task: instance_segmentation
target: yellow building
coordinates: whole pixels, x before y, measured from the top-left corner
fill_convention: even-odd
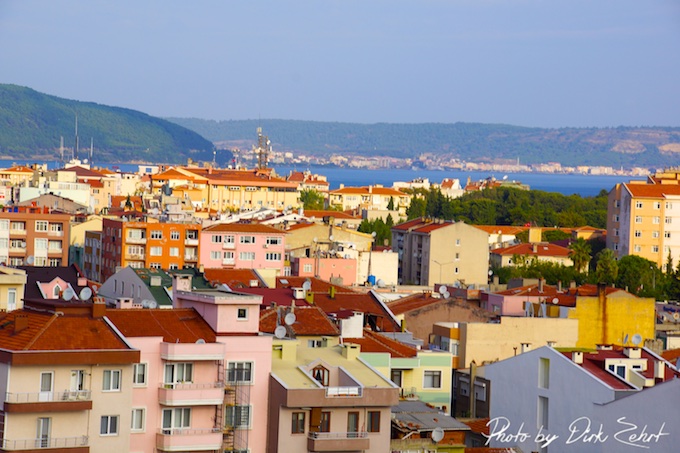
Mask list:
[[[380,185],[357,187],[345,187],[342,183],[339,188],[329,192],[329,206],[340,207],[342,211],[349,210],[387,210],[391,199],[395,209],[402,215],[404,215],[411,202],[411,195],[405,193],[399,190],[390,188],[386,188]]]
[[[578,339],[576,347],[594,349],[598,345],[607,344],[618,345],[631,344],[635,335],[639,335],[642,341],[655,338],[655,302],[653,298],[641,298],[618,288],[599,286],[593,291],[588,291],[593,285],[585,285],[580,288],[580,292],[576,299],[575,307],[568,309],[568,319],[578,319]]]
[[[26,273],[24,270],[0,266],[0,311],[10,311],[23,308],[24,291],[27,279]]]

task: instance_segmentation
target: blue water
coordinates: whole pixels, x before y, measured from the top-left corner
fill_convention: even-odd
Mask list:
[[[309,166],[275,165],[274,168],[279,175],[286,176],[292,171],[303,171],[308,169],[313,173],[326,176],[331,189],[337,189],[341,183],[347,186],[364,186],[372,184],[379,184],[390,188],[395,181],[410,181],[420,177],[429,179],[430,183],[440,183],[444,178],[459,179],[464,186],[468,178],[475,181],[491,177],[501,179],[506,175],[508,180],[514,180],[530,186],[531,189],[560,193],[566,195],[577,194],[583,196],[595,196],[602,190],[610,191],[617,183],[626,182],[633,179],[646,179],[641,177],[568,174],[522,173],[445,171],[433,170],[392,169],[384,170],[349,169],[333,167]],[[138,172],[138,164],[121,164],[97,163],[95,165],[125,172]],[[16,161],[0,160],[0,168],[6,168],[14,164],[27,165],[34,161]],[[49,170],[59,167],[59,162],[47,162]]]

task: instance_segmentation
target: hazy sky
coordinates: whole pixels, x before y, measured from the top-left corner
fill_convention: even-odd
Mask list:
[[[245,0],[143,1],[0,0],[0,83],[14,83],[56,96],[130,108],[158,116],[192,117],[218,120],[270,118],[371,123],[380,122],[478,122],[550,127],[639,125],[680,126],[680,1],[674,0]]]

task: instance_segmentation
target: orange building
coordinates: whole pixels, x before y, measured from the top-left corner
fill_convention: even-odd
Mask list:
[[[126,221],[115,219],[103,219],[103,236],[101,244],[101,278],[103,282],[116,272],[117,268],[129,266],[134,268],[179,269],[187,266],[192,267],[197,266],[199,253],[199,236],[201,229],[201,225],[197,223],[163,223],[153,222],[149,219],[138,221]]]
[[[70,214],[50,214],[50,208],[31,207],[6,207],[0,214],[0,263],[4,263],[14,266],[27,264],[38,266],[63,266],[68,264],[68,256],[70,229]]]

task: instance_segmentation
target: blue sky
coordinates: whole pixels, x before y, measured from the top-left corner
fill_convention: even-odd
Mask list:
[[[130,108],[163,117],[192,117],[217,120],[270,118],[370,123],[477,122],[547,127],[632,126],[642,125],[680,126],[680,2],[673,0],[333,0],[136,1],[0,0],[0,82],[17,84],[62,97]]]

